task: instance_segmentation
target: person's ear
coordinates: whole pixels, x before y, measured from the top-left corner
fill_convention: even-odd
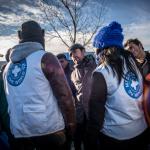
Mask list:
[[[22,39],[22,35],[20,30],[18,30],[18,36],[20,40]]]

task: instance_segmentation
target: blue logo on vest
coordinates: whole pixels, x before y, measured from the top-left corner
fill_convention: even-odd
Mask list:
[[[8,71],[7,80],[9,84],[13,86],[17,86],[21,84],[24,79],[26,72],[27,68],[27,64],[25,59],[24,59],[18,63],[11,64]]]
[[[137,98],[141,96],[142,92],[141,87],[140,89],[140,85],[138,79],[135,74],[131,72],[127,72],[125,75],[124,86],[125,90],[129,96],[131,96],[133,98]]]

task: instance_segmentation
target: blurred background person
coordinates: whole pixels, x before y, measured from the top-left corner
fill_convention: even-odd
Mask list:
[[[76,93],[75,87],[72,81],[71,80],[71,74],[73,70],[73,64],[68,61],[70,60],[67,60],[67,58],[65,54],[61,53],[57,55],[57,57],[63,69],[65,74],[70,87],[72,91],[73,96],[75,97]]]
[[[145,51],[143,45],[140,40],[139,41],[136,37],[136,39],[128,39],[124,45],[124,47],[132,53],[136,59],[142,70],[144,76],[146,76],[149,72],[150,74],[150,55],[149,51]]]
[[[86,52],[84,46],[83,46],[80,44],[76,43],[71,46],[69,50],[70,54],[71,57],[74,63],[74,66],[73,71],[71,75],[71,79],[76,89],[75,103],[76,111],[77,124],[75,133],[74,138],[74,142],[75,150],[81,150],[81,147],[83,144],[84,150],[86,150],[90,147],[87,146],[88,144],[86,136],[86,125],[88,117],[88,107],[89,97],[91,90],[91,76],[93,71],[96,67],[96,63],[94,57],[91,55],[85,55]]]

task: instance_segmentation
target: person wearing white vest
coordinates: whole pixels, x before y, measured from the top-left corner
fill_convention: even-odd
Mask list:
[[[19,34],[20,43],[12,48],[10,56],[10,61],[5,68],[4,73],[5,92],[7,97],[8,105],[8,110],[10,117],[10,125],[11,131],[14,137],[11,147],[14,150],[34,150],[35,148],[41,150],[53,149],[58,150],[62,149],[65,141],[65,129],[68,129],[69,134],[72,134],[75,126],[75,117],[74,100],[69,87],[62,68],[57,58],[51,53],[45,52],[44,47],[44,32],[38,23],[34,21],[28,21],[23,23],[21,27],[21,31],[18,32]]]
[[[101,64],[97,67],[93,73],[92,80],[92,88],[89,105],[89,114],[88,131],[91,135],[95,136],[99,136],[101,150],[111,149],[120,150],[129,150],[133,149],[146,150],[148,147],[149,132],[142,107],[143,91],[143,81],[142,76],[139,70],[134,57],[131,53],[123,49],[123,38],[122,29],[120,24],[116,22],[113,22],[99,30],[94,38],[93,45],[96,48],[100,49],[102,53],[101,56]]]

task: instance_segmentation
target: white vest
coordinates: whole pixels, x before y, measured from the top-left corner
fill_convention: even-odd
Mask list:
[[[118,80],[116,76],[114,76],[110,67],[108,65],[108,70],[104,67],[100,66],[94,71],[102,73],[105,79],[107,86],[107,98],[105,106],[106,110],[105,115],[103,127],[101,131],[103,133],[108,136],[112,137],[119,140],[123,140],[132,138],[142,133],[147,127],[147,126],[142,108],[142,99],[143,95],[142,93],[143,89],[143,85],[142,78],[139,72],[137,70],[138,74],[138,79],[135,80],[135,75],[130,72],[127,72],[126,65],[124,70],[125,74],[125,79],[122,78],[121,82],[122,83],[118,84]]]
[[[16,137],[28,137],[44,135],[52,133],[64,129],[64,120],[61,112],[58,106],[56,97],[54,95],[51,87],[48,81],[43,73],[41,66],[41,61],[42,57],[45,53],[45,51],[41,50],[35,52],[31,54],[25,59],[18,64],[14,65],[11,62],[7,65],[4,73],[5,89],[6,94],[8,102],[8,109],[10,117],[10,126],[12,134]]]

